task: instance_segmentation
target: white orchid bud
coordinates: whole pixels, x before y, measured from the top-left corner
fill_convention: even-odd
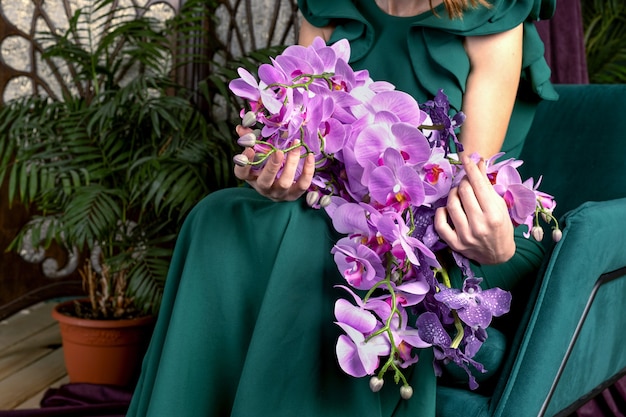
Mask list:
[[[240,137],[237,141],[238,144],[243,147],[252,147],[256,144],[257,140],[257,136],[252,132],[250,132]]]
[[[319,203],[320,203],[320,206],[324,208],[330,205],[332,201],[331,202],[331,198],[329,195],[325,195],[323,196],[322,196]]]
[[[562,236],[562,232],[560,229],[556,228],[555,228],[552,233],[552,238],[554,242],[558,242],[561,240]]]
[[[255,125],[257,121],[257,119],[256,114],[252,111],[248,111],[244,116],[242,119],[242,126],[245,127],[250,127]]]
[[[533,237],[536,241],[540,242],[543,240],[544,234],[543,228],[539,226],[535,226],[531,229],[531,233]]]
[[[306,201],[308,206],[311,207],[315,206],[319,201],[321,196],[320,192],[316,190],[307,193],[306,197]]]
[[[233,161],[235,164],[236,165],[243,167],[247,166],[249,163],[250,162],[247,156],[242,154],[238,154],[233,157]]]
[[[407,400],[411,398],[413,394],[413,390],[411,386],[407,385],[403,385],[400,389],[400,393],[401,397],[405,400]]]
[[[374,376],[370,379],[369,384],[369,386],[372,392],[379,392],[382,388],[384,384],[384,380],[376,376]]]

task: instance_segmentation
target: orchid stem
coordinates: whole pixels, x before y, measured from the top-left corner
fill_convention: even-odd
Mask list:
[[[454,349],[458,348],[463,339],[464,335],[464,329],[456,311],[453,311],[454,323],[455,328],[457,332],[450,346],[450,347]],[[437,270],[441,275],[443,282],[446,287],[451,288],[451,283],[449,275],[445,268],[441,268]]]

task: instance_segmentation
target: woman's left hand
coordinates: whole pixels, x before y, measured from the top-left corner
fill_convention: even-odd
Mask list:
[[[477,165],[468,157],[464,156],[462,160],[467,176],[460,182],[459,186],[451,191],[448,198],[447,206],[439,208],[435,215],[435,229],[450,248],[473,260],[482,264],[496,264],[508,261],[514,254],[516,249],[513,232],[514,228],[504,199],[496,193],[486,174],[485,162],[481,160]]]

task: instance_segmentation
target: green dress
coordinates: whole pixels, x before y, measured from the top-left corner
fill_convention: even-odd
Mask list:
[[[329,252],[337,238],[324,212],[308,208],[304,202],[274,203],[248,188],[232,188],[213,193],[199,203],[189,215],[180,234],[170,268],[158,321],[127,416],[171,417],[230,416],[312,417],[355,416],[365,417],[410,416],[430,417],[435,415],[436,379],[429,350],[423,351],[408,377],[415,394],[409,401],[400,400],[399,387],[388,381],[380,393],[371,393],[367,378],[355,379],[342,373],[335,358],[335,344],[340,331],[333,323],[334,300],[345,295],[333,286],[343,281]],[[448,21],[442,8],[437,8],[438,18],[430,12],[411,18],[396,18],[383,14],[372,0],[302,0],[298,3],[305,17],[314,25],[337,24],[332,41],[345,37],[351,42],[354,68],[367,68],[374,79],[386,79],[424,102],[442,88],[458,110],[469,64],[461,43],[463,36],[503,31],[526,20],[550,15],[554,7],[534,0],[498,0],[493,8],[469,11],[462,21]],[[538,99],[554,97],[541,43],[533,27],[527,23],[524,51],[524,86],[528,86],[524,102],[517,107],[508,141],[509,150],[521,145]],[[476,269],[489,285],[510,289],[534,274],[543,256],[539,246],[521,238],[516,256],[506,265]]]

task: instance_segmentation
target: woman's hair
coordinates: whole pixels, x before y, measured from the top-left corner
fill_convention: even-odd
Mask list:
[[[491,4],[486,0],[443,0],[443,3],[450,18],[462,18],[464,11],[470,8],[475,8],[479,6],[491,7]],[[432,0],[429,0],[431,5],[432,10]]]

